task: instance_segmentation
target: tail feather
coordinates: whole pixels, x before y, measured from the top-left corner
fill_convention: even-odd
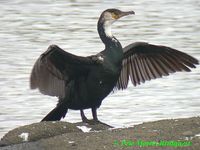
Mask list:
[[[58,121],[62,119],[60,118],[64,118],[68,110],[65,105],[59,104],[61,105],[58,104],[55,108],[44,117],[41,121],[41,122],[44,121]]]

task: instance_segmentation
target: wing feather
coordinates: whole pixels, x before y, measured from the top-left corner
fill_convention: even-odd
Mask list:
[[[43,94],[53,96],[64,97],[65,95],[64,89],[65,85],[65,81],[61,79],[60,72],[57,70],[47,62],[47,60],[42,61],[42,56],[40,56],[36,62],[32,70],[31,76],[30,79],[30,83],[31,89],[34,89],[39,88],[40,92]],[[52,71],[49,71],[50,70]]]
[[[117,83],[116,86],[119,89],[124,89],[127,87],[129,78],[130,78],[134,86],[141,84],[139,83],[144,83],[145,81],[166,76],[172,73],[180,71],[187,71],[187,72],[191,71],[190,68],[196,68],[195,64],[196,65],[199,64],[198,60],[195,58],[185,53],[179,51],[175,49],[169,47],[149,44],[144,42],[137,42],[129,45],[124,48],[123,47],[124,52],[124,56],[121,74]]]
[[[96,60],[91,57],[82,57],[71,54],[66,52],[57,46],[55,45],[51,45],[47,50],[46,52],[45,52],[38,58],[33,67],[30,78],[30,89],[34,89],[38,88],[41,93],[46,95],[55,96],[62,98],[66,97],[66,92],[67,84],[72,80],[78,76],[86,76],[90,67],[91,66],[96,63]]]

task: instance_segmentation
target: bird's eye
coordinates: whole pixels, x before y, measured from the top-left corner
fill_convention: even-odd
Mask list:
[[[111,14],[113,19],[118,19],[119,17],[116,13],[112,12]]]

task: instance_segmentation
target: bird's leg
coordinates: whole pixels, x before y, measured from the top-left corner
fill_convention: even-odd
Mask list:
[[[93,120],[98,122],[97,113],[97,108],[92,108],[92,112]]]
[[[97,115],[97,108],[92,108],[93,122],[90,124],[101,124],[110,128],[114,128],[113,127],[102,122],[98,120]]]
[[[80,110],[80,111],[82,122],[88,122],[88,120],[84,113],[83,109]]]

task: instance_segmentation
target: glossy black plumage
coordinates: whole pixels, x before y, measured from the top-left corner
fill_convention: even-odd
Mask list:
[[[196,68],[194,64],[198,64],[198,60],[185,53],[179,51],[175,49],[169,47],[158,45],[154,45],[143,42],[137,42],[129,45],[123,48],[124,55],[122,71],[116,86],[117,86],[118,89],[124,89],[128,86],[129,76],[130,78],[134,86],[135,86],[148,80],[149,80],[162,77],[178,71],[190,71],[189,67],[190,68]]]
[[[48,121],[59,120],[63,117],[64,118],[68,109],[80,110],[82,119],[83,121],[87,121],[83,111],[85,109],[92,108],[93,120],[98,120],[96,110],[101,104],[102,100],[115,88],[119,89],[123,89],[127,88],[129,77],[135,86],[146,81],[168,75],[178,71],[190,71],[190,68],[195,68],[195,65],[198,64],[198,60],[189,55],[169,47],[154,45],[142,42],[133,43],[123,48],[120,43],[112,34],[110,29],[110,25],[119,18],[130,14],[134,14],[134,12],[125,12],[115,9],[108,9],[103,12],[100,17],[98,23],[98,32],[101,39],[105,46],[104,50],[96,55],[85,57],[77,56],[69,53],[54,45],[49,46],[48,50],[41,55],[36,62],[32,70],[30,81],[31,89],[39,89],[41,93],[52,96],[56,96],[60,99],[57,105],[42,121]]]

